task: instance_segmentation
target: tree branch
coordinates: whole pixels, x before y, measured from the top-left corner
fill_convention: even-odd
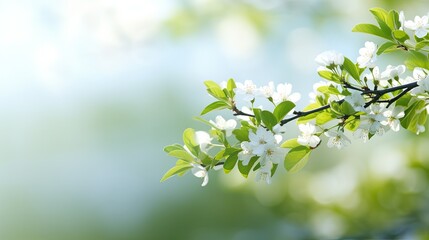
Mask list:
[[[362,95],[373,95],[371,100],[365,103],[364,107],[366,108],[373,104],[377,102],[384,102],[388,103],[387,107],[388,107],[403,96],[414,88],[418,86],[417,82],[413,82],[407,84],[379,90],[375,89],[374,90],[366,89],[361,89],[353,86],[349,84],[345,84],[344,87],[360,91]],[[312,110],[306,111],[294,111],[293,113],[295,116],[288,118],[283,119],[280,123],[281,127],[282,126],[298,118],[305,116],[325,110],[330,108],[330,103],[320,107]],[[396,96],[388,100],[378,100],[385,94],[390,93],[399,90],[403,90],[401,89],[406,89]],[[235,104],[232,110],[234,112],[234,116],[238,116],[238,115],[251,117],[255,117],[254,115],[245,113],[236,108]],[[344,99],[336,102],[340,104],[344,102]]]

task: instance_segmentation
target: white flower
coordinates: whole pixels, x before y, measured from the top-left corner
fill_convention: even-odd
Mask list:
[[[418,123],[417,127],[417,131],[416,134],[418,135],[423,132],[425,131],[425,126],[423,125],[419,125]]]
[[[210,136],[207,132],[203,131],[198,131],[196,132],[195,133],[195,140],[197,144],[199,144],[200,147],[203,152],[206,152],[208,148],[208,147],[211,143],[212,138]]]
[[[271,182],[271,170],[273,166],[273,163],[269,161],[264,165],[261,164],[261,166],[258,170],[257,174],[256,175],[256,181],[260,181],[261,180],[266,181],[267,184],[270,184]]]
[[[232,132],[235,128],[237,124],[237,123],[235,120],[231,119],[226,121],[222,116],[217,116],[215,119],[216,123],[211,120],[210,119],[210,123],[214,125],[217,128],[221,130],[224,130],[226,134],[226,136],[231,136]]]
[[[428,74],[427,75],[426,71],[419,67],[416,67],[413,71],[413,78],[418,81],[420,80],[424,80],[426,78]]]
[[[245,80],[244,83],[237,82],[236,85],[237,86],[236,93],[238,95],[243,95],[243,100],[248,101],[250,101],[254,99],[257,94],[258,90],[255,84],[250,80]]]
[[[421,16],[415,16],[414,21],[410,20],[404,22],[404,27],[409,29],[415,31],[415,35],[419,38],[422,38],[426,36],[428,32],[429,24],[429,17],[427,16],[419,17]]]
[[[364,97],[362,96],[360,92],[352,92],[351,95],[345,97],[345,101],[349,103],[356,111],[363,111],[365,110],[364,106],[366,102],[365,101]]]
[[[315,60],[319,65],[325,67],[329,67],[335,65],[342,65],[344,62],[344,58],[343,54],[339,53],[335,51],[327,51],[323,52],[316,57]]]
[[[388,84],[388,80],[392,79],[396,79],[399,80],[399,76],[403,74],[407,68],[403,65],[396,66],[388,65],[386,69],[381,75],[380,79],[378,79],[381,87],[387,87],[389,83]]]
[[[242,150],[238,155],[238,159],[241,160],[242,160],[243,165],[248,165],[249,162],[252,157],[256,155],[253,154],[253,151],[250,145],[250,143],[245,141],[246,142],[242,142],[241,145]]]
[[[360,56],[357,59],[357,61],[359,65],[359,67],[364,68],[366,67],[373,68],[375,65],[376,58],[377,46],[375,43],[367,41],[366,43],[365,41],[365,46],[359,50],[359,52]]]
[[[203,182],[201,186],[206,186],[209,180],[208,173],[206,169],[200,165],[192,163],[191,165],[193,166],[192,170],[192,174],[196,177],[201,178],[203,178]]]
[[[265,146],[265,150],[264,152],[260,157],[260,161],[261,165],[263,165],[267,163],[267,162],[280,163],[280,161],[284,159],[286,153],[284,148],[279,147],[279,145],[277,144],[268,144]]]
[[[359,128],[352,134],[356,137],[360,139],[365,143],[369,140],[369,130],[365,128]]]
[[[327,131],[329,132],[325,132],[325,135],[330,138],[329,139],[327,145],[329,148],[336,147],[339,149],[343,148],[343,147],[347,146],[351,143],[349,139],[340,131]]]
[[[320,140],[320,139],[318,136],[314,135],[316,132],[316,128],[313,124],[309,123],[305,123],[307,124],[299,124],[298,127],[301,132],[301,135],[297,137],[299,138],[297,140],[299,144],[306,146],[309,146],[313,148],[317,146],[319,144]]]
[[[268,98],[272,97],[275,91],[275,87],[273,82],[271,80],[266,86],[262,86],[259,90],[260,95],[261,95],[266,98]]]
[[[272,95],[274,103],[276,104],[280,103],[284,101],[290,101],[296,103],[300,98],[301,97],[299,93],[292,93],[292,86],[293,85],[285,83],[287,84],[278,84],[277,87],[277,91]]]
[[[385,126],[389,126],[392,130],[396,132],[400,130],[400,118],[404,117],[405,113],[404,112],[404,107],[399,106],[395,106],[395,107],[390,106],[388,109],[383,112],[383,114],[386,118],[386,120],[381,121],[381,124]]]
[[[418,87],[414,88],[412,91],[413,94],[421,94],[427,92],[429,92],[429,75],[421,68],[415,68],[413,72],[413,78],[418,81],[417,82]]]
[[[278,143],[278,137],[275,137],[272,132],[271,132],[260,126],[257,130],[256,133],[250,132],[249,134],[250,146],[253,151],[253,154],[260,156],[264,154],[266,147],[266,145],[269,145]]]
[[[365,115],[361,115],[360,119],[361,119],[360,125],[359,128],[368,130],[369,134],[374,134],[383,135],[386,130],[389,128],[385,128],[381,123],[382,121],[386,121],[386,117],[384,115],[385,108],[386,104],[383,104],[377,105],[374,104],[370,106],[370,112]]]

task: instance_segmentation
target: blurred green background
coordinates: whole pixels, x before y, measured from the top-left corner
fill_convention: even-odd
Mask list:
[[[313,83],[319,81],[313,59],[321,51],[335,49],[355,60],[364,41],[377,39],[350,31],[356,23],[373,21],[368,9],[375,6],[406,11],[407,19],[429,12],[427,1],[319,0],[193,0],[186,1],[152,0],[5,0],[0,2],[0,107],[0,239],[23,240],[78,239],[82,240],[115,239],[339,239],[429,239],[429,134],[415,136],[404,131],[398,134],[390,133],[363,145],[359,140],[343,151],[321,148],[313,154],[307,167],[298,174],[288,174],[283,170],[278,171],[271,185],[245,180],[236,172],[230,174],[210,173],[210,184],[204,188],[200,187],[201,181],[189,174],[160,183],[163,174],[175,161],[161,151],[165,145],[181,141],[182,131],[187,127],[205,129],[203,125],[192,120],[211,100],[204,90],[203,81],[209,79],[220,82],[232,77],[239,81],[251,79],[258,84],[290,82],[303,96],[298,106],[305,106]],[[384,62],[397,61],[393,56]]]

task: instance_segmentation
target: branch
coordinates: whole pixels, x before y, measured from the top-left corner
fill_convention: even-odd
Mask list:
[[[364,105],[365,108],[369,107],[372,104],[379,102],[384,102],[388,103],[387,107],[388,107],[403,96],[414,88],[418,86],[417,82],[413,82],[407,84],[379,90],[375,89],[374,90],[366,89],[361,89],[353,86],[347,83],[343,87],[356,90],[362,92],[362,95],[373,95],[371,100]],[[306,111],[294,111],[293,113],[295,116],[281,120],[280,125],[282,126],[298,118],[305,116],[325,110],[330,108],[330,103],[320,107],[312,110]],[[384,94],[396,91],[406,89],[396,96],[388,100],[379,100]],[[251,117],[255,117],[254,115],[245,113],[236,108],[235,104],[232,109],[234,116],[238,116],[238,115]],[[344,103],[344,99],[336,102],[339,104]]]

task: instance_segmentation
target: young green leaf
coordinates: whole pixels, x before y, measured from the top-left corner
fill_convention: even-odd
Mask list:
[[[277,105],[273,112],[273,115],[277,118],[277,122],[281,121],[296,105],[293,102],[289,101],[284,101]]]
[[[299,146],[301,145],[297,142],[297,138],[293,138],[295,139],[290,139],[284,142],[281,146],[283,148],[294,148]]]
[[[358,69],[354,63],[349,59],[345,57],[344,60],[343,66],[344,70],[346,70],[353,78],[359,82],[360,82],[360,75]]]
[[[387,34],[378,27],[372,24],[358,24],[351,30],[354,32],[360,32],[369,34],[377,36],[391,40],[392,38],[389,32],[388,34]]]
[[[215,110],[219,110],[231,107],[229,105],[229,104],[223,101],[218,101],[214,102],[205,107],[203,111],[202,111],[200,115],[203,115]]]
[[[194,162],[194,157],[190,155],[187,151],[183,150],[175,150],[168,153],[168,155],[169,155],[177,158],[191,163],[192,162]]]
[[[380,55],[385,52],[388,53],[386,52],[391,52],[397,50],[398,50],[398,45],[396,43],[390,42],[386,42],[380,46],[377,51],[377,55]]]
[[[238,160],[238,155],[237,155],[238,153],[234,154],[233,154],[228,157],[225,162],[223,166],[224,170],[225,173],[229,173],[235,166]]]
[[[305,146],[299,146],[294,148],[289,151],[285,158],[284,165],[287,171],[291,173],[294,173],[298,171],[304,167],[307,163],[311,152],[311,149]]]
[[[241,160],[238,163],[238,167],[239,171],[242,175],[243,177],[247,178],[250,171],[255,163],[259,157],[255,156],[253,157],[252,157],[247,165],[243,165]]]
[[[319,76],[320,76],[325,79],[332,81],[336,83],[340,83],[340,79],[339,76],[329,71],[318,71]]]
[[[273,129],[273,128],[278,122],[277,118],[269,111],[264,110],[264,111],[261,112],[261,119],[265,126],[266,127],[271,130]]]
[[[195,139],[195,133],[194,129],[190,128],[189,128],[185,130],[183,134],[183,141],[189,150],[194,156],[198,156],[199,152],[199,147]]]
[[[203,83],[206,85],[208,93],[214,97],[220,100],[226,100],[227,98],[225,94],[218,84],[216,82],[208,80]]]
[[[164,149],[165,152],[168,153],[175,150],[184,150],[183,146],[178,144],[174,144],[172,145],[166,146]]]
[[[165,173],[163,177],[162,177],[160,181],[162,182],[166,180],[176,174],[180,174],[192,168],[192,166],[188,164],[180,164],[182,165],[177,165],[173,167]]]

